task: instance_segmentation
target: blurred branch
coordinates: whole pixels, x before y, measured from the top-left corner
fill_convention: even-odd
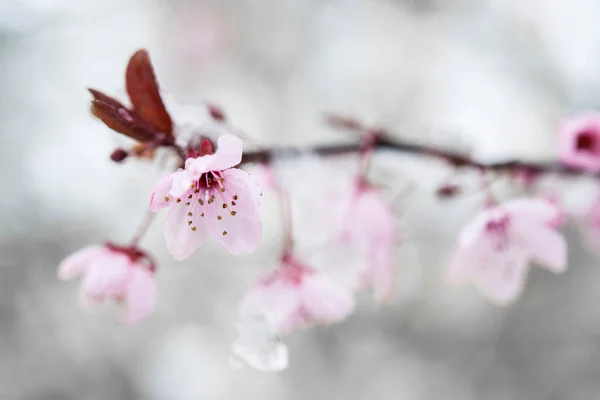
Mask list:
[[[382,129],[366,127],[351,118],[333,115],[327,115],[327,123],[337,128],[350,130],[363,135],[374,135],[373,150],[384,150],[441,160],[457,168],[465,167],[485,171],[508,172],[524,171],[533,175],[543,173],[552,173],[570,176],[577,176],[592,175],[600,178],[600,174],[592,174],[584,170],[563,165],[556,161],[540,162],[532,162],[515,159],[510,159],[505,161],[488,163],[476,160],[467,155],[457,152],[409,142],[394,138],[390,133]],[[242,163],[269,163],[278,158],[290,158],[297,157],[310,153],[325,156],[360,153],[362,148],[361,142],[354,144],[337,144],[312,146],[304,148],[288,147],[257,150],[243,153]]]

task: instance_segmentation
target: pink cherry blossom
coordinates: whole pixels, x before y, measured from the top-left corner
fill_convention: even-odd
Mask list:
[[[112,245],[87,247],[66,258],[59,266],[58,277],[62,280],[70,280],[78,277],[82,277],[81,290],[81,298],[82,306],[87,307],[102,304],[112,299],[121,304],[122,308],[121,321],[126,324],[133,324],[145,318],[153,312],[155,306],[156,288],[154,277],[154,267],[145,254],[138,250],[127,248],[122,248]]]
[[[237,255],[250,253],[258,247],[261,237],[262,227],[259,215],[261,203],[260,198],[261,194],[257,182],[246,172],[233,167],[241,162],[242,152],[242,141],[231,133],[219,136],[216,152],[195,158],[187,158],[184,169],[176,172],[160,180],[153,189],[150,202],[151,211],[157,211],[165,207],[170,207],[165,222],[165,236],[167,247],[176,259],[184,260],[200,247],[208,234],[228,251]]]
[[[553,224],[560,214],[560,210],[546,199],[536,198],[521,198],[487,208],[474,218],[460,233],[448,274],[450,280],[456,284],[473,283],[492,301],[501,305],[507,304],[515,300],[523,290],[531,260],[559,275],[566,270],[566,260],[567,248],[565,240]]]
[[[282,259],[280,267],[258,283],[247,295],[243,301],[241,307],[244,313],[263,313],[270,316],[279,334],[286,334],[299,327],[319,323],[331,323],[341,321],[351,314],[355,308],[355,299],[351,290],[337,283],[327,275],[300,263],[287,254]]]
[[[394,215],[389,207],[383,200],[376,189],[360,185],[353,201],[353,205],[346,221],[346,225],[341,235],[353,246],[364,246],[366,267],[362,279],[363,288],[371,288],[377,301],[385,301],[390,300],[394,290],[396,277],[395,266],[395,250],[397,243],[397,231]]]
[[[560,137],[559,158],[563,164],[570,166],[584,169],[591,172],[596,172],[600,171],[600,113],[589,113],[577,116],[565,122],[561,125],[559,133]]]
[[[582,238],[583,244],[588,251],[598,254],[600,253],[600,192],[598,192],[592,197],[592,201],[589,204],[582,208],[582,212],[577,213],[576,218],[578,228]]]

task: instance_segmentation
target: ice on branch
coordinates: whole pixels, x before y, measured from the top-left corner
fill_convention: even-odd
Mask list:
[[[158,182],[152,191],[150,205],[151,211],[158,211],[163,208],[169,208],[164,227],[165,238],[168,249],[177,260],[183,260],[187,258],[201,246],[208,234],[228,251],[237,255],[250,253],[257,248],[261,241],[262,226],[259,216],[261,204],[259,184],[247,173],[234,167],[240,163],[242,155],[242,141],[234,135],[226,134],[219,137],[216,150],[213,154],[212,146],[208,140],[203,141],[200,152],[190,155],[185,162],[185,168],[169,175]]]
[[[589,113],[577,116],[564,122],[560,128],[560,137],[559,158],[562,163],[566,165],[586,170],[590,172],[600,172],[600,113]]]
[[[448,272],[448,279],[455,284],[473,283],[491,301],[500,305],[505,305],[515,300],[521,293],[524,288],[529,269],[529,263],[533,261],[558,275],[566,270],[567,245],[565,239],[556,229],[556,221],[561,217],[561,211],[556,205],[545,199],[537,198],[520,198],[486,208],[464,227],[459,236]]]
[[[337,283],[330,277],[299,262],[287,253],[282,258],[279,267],[257,283],[245,297],[241,306],[242,313],[253,314],[269,314],[275,326],[277,333],[281,335],[286,334],[299,327],[320,323],[332,323],[341,321],[350,315],[355,309],[355,297],[351,290]]]
[[[110,299],[120,303],[122,311],[120,320],[125,324],[133,324],[147,317],[154,311],[156,296],[155,270],[154,265],[147,255],[138,249],[120,247],[113,245],[87,247],[69,256],[59,266],[58,275],[61,280],[69,280],[80,277],[81,281],[80,298],[83,308],[87,308],[105,303]]]
[[[285,370],[288,366],[288,351],[287,347],[281,340],[277,334],[275,325],[270,317],[262,313],[242,313],[237,325],[239,333],[237,340],[232,344],[232,353],[231,362],[235,367],[242,363],[242,362],[259,371],[268,372],[275,372]]]

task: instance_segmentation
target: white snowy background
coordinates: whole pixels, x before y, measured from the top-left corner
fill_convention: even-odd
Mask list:
[[[155,315],[133,328],[120,327],[111,317],[111,309],[90,316],[77,308],[77,284],[57,282],[56,266],[64,256],[80,247],[105,240],[127,241],[144,212],[153,183],[165,172],[156,164],[111,165],[107,157],[116,145],[127,143],[90,116],[88,86],[113,94],[123,94],[123,72],[129,56],[140,47],[149,49],[162,88],[184,103],[213,102],[223,107],[233,125],[262,145],[307,144],[348,139],[322,123],[323,111],[347,114],[420,142],[472,149],[475,157],[488,160],[516,157],[543,159],[555,156],[556,126],[563,116],[600,106],[600,1],[591,0],[1,0],[0,7],[0,179],[3,189],[0,213],[0,399],[79,400],[329,399],[596,400],[600,391],[600,267],[597,259],[584,252],[573,229],[567,230],[570,242],[569,271],[560,278],[534,268],[523,298],[506,310],[489,305],[475,290],[447,288],[442,276],[453,238],[474,211],[477,197],[441,203],[431,194],[448,173],[441,164],[388,154],[377,155],[375,172],[399,188],[413,182],[416,188],[398,210],[406,244],[398,253],[399,286],[392,305],[380,308],[362,296],[358,312],[342,324],[297,333],[288,339],[291,368],[279,374],[262,374],[248,369],[232,370],[228,363],[230,342],[235,339],[236,304],[257,275],[274,264],[280,233],[275,199],[265,198],[265,237],[260,251],[251,256],[233,257],[210,243],[183,264],[171,261],[161,234],[161,216],[142,243],[158,257],[159,304]]]

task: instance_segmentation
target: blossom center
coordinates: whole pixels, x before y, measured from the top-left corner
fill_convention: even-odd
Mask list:
[[[595,132],[587,130],[580,133],[577,137],[575,145],[577,150],[593,153],[597,152],[598,146],[598,141]]]
[[[508,232],[510,223],[510,219],[508,215],[504,215],[500,217],[488,221],[485,226],[485,230],[492,242],[493,246],[496,251],[503,251],[507,249],[510,243],[509,238]]]

